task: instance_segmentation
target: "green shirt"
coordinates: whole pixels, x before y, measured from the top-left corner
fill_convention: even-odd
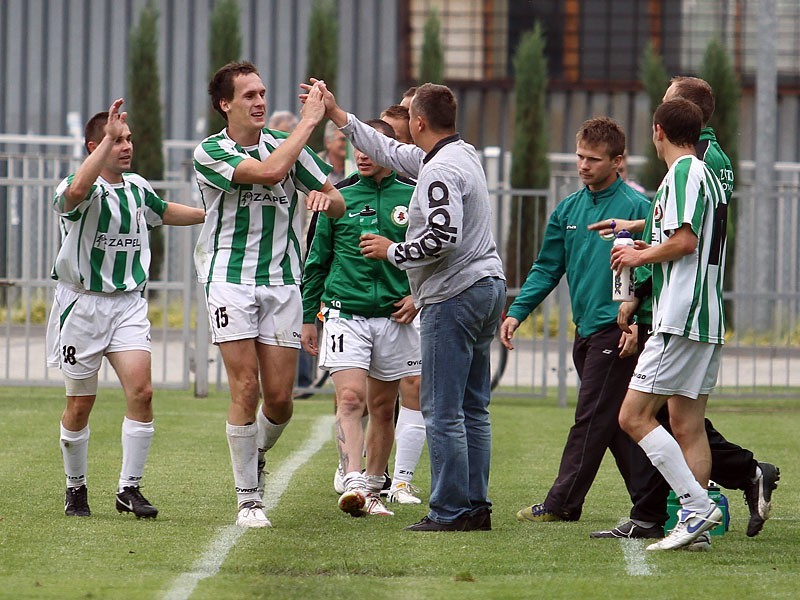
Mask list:
[[[645,218],[649,210],[648,198],[618,179],[610,187],[595,193],[587,187],[569,196],[560,203],[550,217],[541,249],[518,296],[507,311],[507,315],[522,321],[538,306],[557,285],[565,273],[569,285],[573,319],[579,336],[586,337],[616,322],[618,304],[612,300],[612,273],[609,262],[613,239],[606,239],[587,229],[589,224],[612,217],[621,219],[634,220]]]

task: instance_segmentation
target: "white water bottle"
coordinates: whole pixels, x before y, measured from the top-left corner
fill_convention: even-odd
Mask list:
[[[633,268],[624,266],[618,274],[615,270],[612,276],[612,300],[618,302],[630,301],[634,299],[634,283]],[[634,247],[634,242],[629,232],[623,229],[616,236],[613,243],[614,246],[622,245]]]

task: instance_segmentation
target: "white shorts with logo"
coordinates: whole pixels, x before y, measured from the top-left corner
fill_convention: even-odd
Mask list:
[[[47,362],[48,367],[60,367],[65,374],[74,379],[86,379],[99,371],[103,356],[109,353],[132,350],[151,351],[150,326],[147,303],[140,292],[131,292],[107,294],[84,291],[64,283],[59,283],[56,287],[53,306],[49,318],[46,336]]]
[[[711,393],[716,385],[720,364],[722,345],[695,341],[681,335],[657,333],[649,338],[638,360],[629,388],[648,393],[668,396],[679,395],[695,399],[699,396]]]
[[[237,284],[225,282],[211,282],[206,285],[206,296],[212,340],[214,344],[231,341],[254,338],[259,342],[267,345],[300,348],[302,317],[302,302],[298,285],[273,286]]]
[[[320,352],[319,367],[332,373],[346,369],[359,368],[366,370],[370,377],[384,381],[395,381],[407,376],[419,375],[421,370],[421,360],[419,334],[412,324],[400,324],[390,318],[353,316],[349,319],[330,317],[325,319],[321,338],[319,342]]]

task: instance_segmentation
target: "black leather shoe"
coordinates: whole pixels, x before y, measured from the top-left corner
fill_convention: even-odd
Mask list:
[[[418,522],[412,525],[406,527],[403,529],[410,531],[468,531],[469,517],[461,517],[450,523],[442,523],[434,521],[427,516],[425,516]]]
[[[590,537],[593,538],[651,539],[664,538],[664,533],[663,527],[657,525],[647,528],[639,526],[632,521],[627,522],[610,530],[590,532]]]
[[[487,507],[476,510],[467,517],[467,528],[464,530],[471,531],[491,531],[491,509]]]

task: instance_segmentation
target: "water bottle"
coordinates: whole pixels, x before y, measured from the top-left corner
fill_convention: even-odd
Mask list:
[[[377,212],[367,204],[359,214],[359,222],[361,229],[361,235],[370,234],[379,234]]]
[[[634,299],[634,282],[633,271],[631,267],[623,267],[619,273],[613,271],[612,282],[612,300],[618,302],[630,301]],[[629,232],[623,229],[616,236],[613,243],[614,246],[624,245],[634,247],[634,242]]]

